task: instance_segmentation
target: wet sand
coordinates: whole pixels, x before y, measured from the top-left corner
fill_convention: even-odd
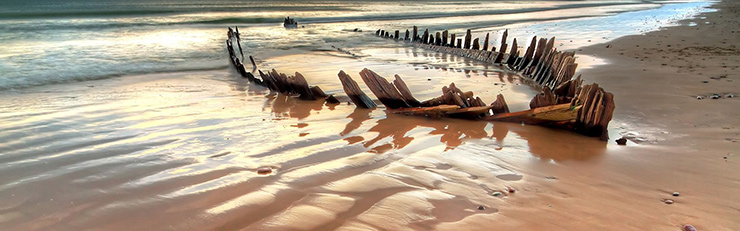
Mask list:
[[[736,230],[740,228],[740,168],[738,158],[738,98],[696,100],[696,95],[737,92],[738,36],[738,4],[727,1],[714,6],[720,10],[657,32],[622,38],[578,51],[609,63],[580,71],[588,82],[596,82],[615,94],[617,109],[611,125],[612,140],[627,132],[638,133],[626,147],[569,132],[519,124],[443,119],[437,120],[388,114],[381,109],[367,110],[344,104],[331,106],[268,94],[267,90],[242,80],[231,70],[157,74],[38,87],[0,94],[1,120],[4,125],[0,175],[0,230],[585,230],[679,230],[683,224],[692,224],[700,230]],[[501,91],[513,106],[523,109],[534,91],[503,71],[467,60],[405,48],[362,49],[370,58],[354,60],[334,51],[316,55],[292,54],[266,59],[261,65],[276,67],[281,71],[299,71],[330,93],[340,93],[333,67],[340,66],[357,80],[360,67],[370,67],[386,77],[399,72],[419,99],[437,96],[440,87],[451,82],[482,95],[488,103]],[[326,68],[290,63],[302,59],[314,59],[311,63],[327,63]],[[272,167],[273,172],[264,176],[256,173],[258,167]],[[372,59],[374,53],[384,53],[383,59]],[[662,199],[674,199],[674,205],[663,204]],[[506,187],[516,188],[516,193],[506,192]],[[682,193],[678,198],[669,195],[675,191]]]

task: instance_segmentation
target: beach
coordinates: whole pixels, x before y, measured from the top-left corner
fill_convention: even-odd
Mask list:
[[[26,26],[58,27],[50,40],[31,33],[3,33],[0,88],[0,230],[680,230],[688,223],[700,230],[740,230],[740,148],[740,105],[737,68],[740,63],[740,3],[724,0],[650,3],[619,1],[505,3],[493,2],[436,2],[427,6],[411,2],[397,2],[243,5],[230,2],[193,12],[164,5],[107,12],[109,19],[82,18],[80,24],[32,24],[44,20],[64,22],[55,14],[29,12],[0,14],[4,17],[29,17],[35,20],[9,20],[4,29]],[[336,75],[342,69],[359,82],[358,72],[366,67],[385,77],[402,76],[418,100],[435,97],[451,82],[489,102],[502,93],[513,111],[528,109],[529,100],[538,92],[513,72],[493,65],[374,37],[375,28],[404,29],[413,25],[461,34],[470,27],[477,38],[490,31],[495,39],[507,28],[511,37],[529,42],[531,36],[556,37],[559,49],[576,51],[579,71],[586,83],[596,83],[615,95],[616,110],[609,127],[609,142],[567,131],[512,123],[414,117],[388,113],[385,108],[361,109],[349,104]],[[230,65],[224,43],[229,26],[239,26],[245,52],[255,57],[259,69],[303,74],[309,82],[336,96],[343,104],[331,105],[276,94],[243,78]],[[295,14],[303,28],[285,30],[277,21],[287,12]],[[236,17],[233,8],[251,12],[247,17]],[[627,146],[616,145],[615,140],[627,137]],[[257,174],[257,170],[271,168],[270,174]],[[73,34],[90,37],[78,41]]]

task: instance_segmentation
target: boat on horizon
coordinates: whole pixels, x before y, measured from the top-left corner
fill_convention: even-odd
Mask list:
[[[296,28],[298,27],[298,23],[293,18],[292,20],[289,16],[284,19],[284,27],[287,28]]]

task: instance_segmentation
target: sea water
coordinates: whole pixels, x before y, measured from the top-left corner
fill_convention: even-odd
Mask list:
[[[503,29],[514,28],[511,33],[521,41],[535,35],[547,36],[577,34],[579,46],[584,37],[612,38],[650,29],[682,13],[689,13],[708,4],[701,2],[663,6],[659,4],[620,0],[606,1],[316,1],[173,1],[155,0],[123,1],[47,1],[43,0],[17,1],[0,1],[0,90],[67,82],[117,77],[135,74],[223,69],[228,66],[224,44],[226,27],[239,26],[242,32],[243,46],[253,52],[298,49],[300,53],[328,49],[339,42],[343,47],[360,48],[373,45],[367,33],[346,33],[357,28],[369,33],[379,29],[398,29],[402,31],[415,25],[435,31],[448,29],[455,33],[464,33],[465,29],[475,29],[475,33],[495,32],[493,42]],[[296,17],[301,28],[297,30],[286,30],[281,27],[282,19],[287,16]],[[610,24],[608,17],[613,15],[634,23]],[[619,16],[618,12],[641,11],[645,12]],[[569,40],[567,35],[558,37]]]

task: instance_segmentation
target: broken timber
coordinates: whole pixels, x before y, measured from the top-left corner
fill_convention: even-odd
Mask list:
[[[257,70],[257,66],[252,56],[249,57],[253,67],[252,72],[247,71],[242,61],[236,55],[233,43],[239,44],[239,33],[230,28],[227,34],[228,38],[226,41],[227,49],[229,53],[231,62],[242,77],[246,78],[254,83],[265,87],[275,92],[285,95],[292,96],[296,96],[301,99],[306,100],[326,99],[327,103],[340,103],[337,99],[330,95],[325,94],[318,86],[310,86],[304,76],[296,71],[293,76],[289,76],[283,73],[279,73],[274,69],[264,72]],[[239,52],[243,58],[243,52],[240,45],[238,45]],[[254,76],[254,71],[258,72],[260,77],[259,79]]]

